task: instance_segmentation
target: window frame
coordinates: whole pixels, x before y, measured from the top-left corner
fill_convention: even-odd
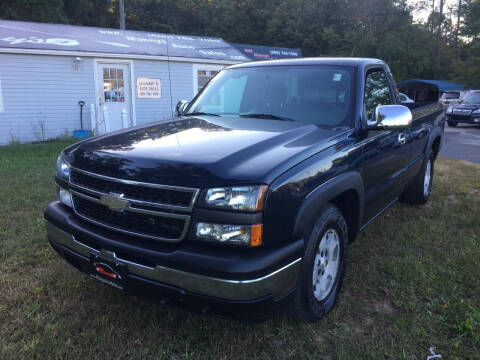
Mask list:
[[[103,99],[105,103],[114,103],[121,102],[121,103],[125,102],[126,97],[125,86],[126,81],[127,83],[127,78],[123,68],[116,66],[118,67],[102,67],[103,71],[102,72],[102,78],[104,86]],[[113,95],[117,95],[115,92],[118,92],[118,99],[116,98],[111,98],[107,99],[106,93],[109,92],[105,90],[105,81],[108,80],[111,87],[110,91]],[[108,70],[108,75],[109,76],[105,77],[105,71]],[[112,70],[115,70],[113,75]],[[121,76],[118,75],[121,71]],[[121,82],[122,86],[119,86]],[[112,89],[117,89],[116,91]]]
[[[391,101],[391,105],[398,104],[398,101],[396,92],[392,85],[392,80],[390,75],[390,71],[385,66],[373,65],[365,68],[363,83],[362,107],[363,116],[365,117],[365,122],[374,121],[374,117],[368,119],[368,117],[365,105],[366,86],[366,82],[367,78],[370,73],[378,71],[382,71],[385,75],[390,93]]]
[[[214,77],[220,72],[228,65],[224,65],[204,64],[193,64],[192,69],[193,69],[192,73],[193,77],[193,93],[192,98],[195,98],[197,94],[198,94],[202,91],[198,89],[198,71],[217,71],[217,74],[212,77],[213,78]]]

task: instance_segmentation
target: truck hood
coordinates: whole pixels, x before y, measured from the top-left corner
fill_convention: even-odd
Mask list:
[[[65,155],[73,167],[107,176],[136,181],[191,187],[208,187],[233,184],[269,183],[279,175],[304,159],[338,142],[338,137],[347,136],[348,128],[327,129],[311,124],[296,122],[260,119],[201,116],[185,118],[124,130],[84,141],[65,150]]]

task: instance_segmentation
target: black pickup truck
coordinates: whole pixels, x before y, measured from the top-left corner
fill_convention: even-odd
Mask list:
[[[59,156],[57,167],[58,200],[48,205],[45,214],[48,240],[55,250],[71,264],[92,277],[129,292],[185,304],[202,311],[241,316],[263,316],[287,304],[296,316],[307,321],[317,320],[332,308],[340,289],[345,270],[347,246],[371,221],[399,199],[412,204],[423,204],[428,200],[432,185],[434,162],[441,146],[444,128],[441,105],[434,103],[400,105],[397,89],[387,64],[377,59],[319,58],[260,62],[236,65],[223,70],[189,103],[182,101],[177,105],[175,118],[168,122],[155,123],[88,139],[67,148]]]

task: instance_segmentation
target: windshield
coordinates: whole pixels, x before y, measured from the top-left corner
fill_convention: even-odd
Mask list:
[[[352,92],[353,68],[340,66],[261,66],[257,67],[237,68],[224,70],[214,78],[188,108],[186,115],[196,113],[202,113],[223,116],[246,117],[279,120],[288,120],[299,121],[317,124],[323,126],[349,126],[351,121],[352,103],[353,96]]]
[[[455,92],[451,93],[443,93],[441,97],[443,99],[458,99],[460,96],[460,94]]]
[[[466,96],[464,99],[463,103],[466,104],[480,104],[480,92],[476,92],[478,93],[472,93]]]

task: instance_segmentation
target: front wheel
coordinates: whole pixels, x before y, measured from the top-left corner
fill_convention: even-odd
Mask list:
[[[292,312],[299,319],[311,322],[318,320],[331,310],[339,293],[345,271],[346,258],[348,239],[348,231],[346,222],[340,210],[335,206],[329,204],[322,208],[318,213],[311,226],[305,247],[301,270],[292,304]]]
[[[433,182],[434,168],[434,156],[431,151],[427,156],[425,161],[419,173],[412,184],[408,187],[402,195],[402,201],[414,205],[420,205],[425,204],[428,200],[430,196]]]

